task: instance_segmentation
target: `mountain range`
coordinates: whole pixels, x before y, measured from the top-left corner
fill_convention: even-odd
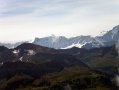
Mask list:
[[[114,45],[109,47],[94,48],[89,50],[87,49],[74,47],[69,49],[56,49],[45,47],[38,45],[30,43],[24,43],[12,49],[8,49],[8,48],[4,46],[0,46],[0,90],[11,90],[15,89],[22,90],[29,90],[29,88],[32,90],[32,89],[37,90],[66,90],[67,85],[68,85],[74,90],[84,89],[89,90],[118,90],[118,88],[115,84],[115,79],[113,79],[115,75],[116,73],[117,75],[117,68],[119,67],[119,63],[118,54],[116,50]]]
[[[74,47],[83,48],[90,49],[95,47],[99,47],[97,48],[102,47],[111,46],[115,44],[119,39],[119,24],[117,27],[116,25],[113,29],[106,32],[101,33],[102,35],[94,37],[90,36],[82,36],[84,35],[75,37],[68,38],[61,36],[58,37],[54,35],[48,37],[40,38],[35,38],[33,42],[32,43],[43,46],[57,49],[66,49]]]
[[[118,74],[119,62],[119,43],[115,43],[119,41],[119,26],[116,26],[111,30],[103,33],[102,35],[94,37],[88,36],[80,36],[69,38],[68,38],[61,36],[58,37],[54,35],[48,37],[40,38],[35,38],[35,39],[31,41],[19,42],[15,44],[1,44],[0,49],[0,90],[80,90],[119,90],[118,82],[119,82],[118,78],[119,78]]]
[[[53,35],[46,37],[41,38],[37,38],[37,37],[31,41],[19,42],[18,42],[14,44],[4,43],[0,43],[0,46],[4,45],[5,46],[9,48],[13,48],[16,47],[21,44],[24,43],[28,42],[31,43],[47,47],[51,48],[60,49],[66,49],[74,47],[83,48],[89,49],[97,47],[97,48],[102,47],[111,46],[115,44],[117,41],[118,43],[119,37],[119,25],[116,26],[112,28],[112,30],[107,31],[103,31],[102,30],[101,35],[95,37],[89,36],[83,36],[83,35],[75,37],[67,38],[63,36],[57,36]]]

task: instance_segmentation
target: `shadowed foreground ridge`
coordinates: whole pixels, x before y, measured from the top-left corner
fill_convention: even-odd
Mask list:
[[[116,58],[118,55],[114,47],[114,46],[100,48],[96,48],[88,50],[87,49],[79,48],[74,48],[63,50],[57,50],[50,48],[40,46],[29,43],[25,43],[20,45],[14,49],[9,49],[5,47],[1,46],[0,49],[0,90],[14,90],[12,89],[19,90],[27,90],[31,89],[36,90],[67,90],[67,88],[69,88],[73,90],[110,90],[118,90],[117,86],[115,84],[114,76],[116,73],[117,66],[115,67],[113,60],[117,61],[118,62],[117,58]]]

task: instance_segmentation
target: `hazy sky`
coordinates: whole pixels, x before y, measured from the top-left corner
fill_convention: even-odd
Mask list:
[[[99,35],[100,32],[104,30],[109,30],[113,28],[114,26],[119,25],[119,0],[0,0],[0,42],[10,42],[22,40],[29,40],[35,37],[42,37],[54,34],[58,36],[62,35],[68,37],[83,35],[90,35],[94,36]]]

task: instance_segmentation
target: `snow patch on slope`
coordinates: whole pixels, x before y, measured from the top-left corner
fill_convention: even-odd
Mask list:
[[[20,57],[19,60],[22,61],[23,57]]]
[[[60,49],[69,49],[75,47],[81,48],[82,46],[86,44],[85,42],[85,44],[81,44],[77,43],[78,44],[73,44],[67,47],[63,48]]]
[[[33,43],[34,42],[36,38],[33,38],[33,39],[29,41],[29,43]]]
[[[17,54],[21,51],[19,50],[14,50],[13,53],[15,54]]]
[[[5,63],[3,62],[1,63],[0,64],[1,66]]]
[[[26,55],[35,55],[35,51],[33,50],[27,50],[28,54]]]

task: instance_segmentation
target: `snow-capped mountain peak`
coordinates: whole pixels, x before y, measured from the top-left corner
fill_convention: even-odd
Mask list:
[[[87,36],[83,36],[83,35],[75,37],[68,38],[61,36],[56,36],[52,34],[51,36],[42,38],[37,38],[37,40],[36,40],[32,43],[40,45],[47,47],[58,49],[65,49],[75,47],[81,48],[85,48],[89,49],[95,47],[99,47],[110,46],[114,44],[115,44],[116,41],[119,40],[119,25],[118,25],[116,26],[111,30],[109,31],[103,31],[102,30],[101,35],[95,37]]]
[[[29,41],[29,43],[31,43],[47,47],[58,49],[65,49],[75,47],[82,48],[86,48],[88,49],[96,47],[101,47],[114,45],[119,39],[119,25],[115,26],[112,30],[106,31],[102,31],[100,35],[95,37],[89,36],[82,36],[84,35],[68,38],[67,38],[63,36],[56,36],[53,34],[49,36],[41,38],[37,38],[39,37],[32,39],[34,40]],[[25,42],[19,42],[15,44],[10,44],[0,43],[1,47],[3,45],[9,48],[15,47]]]

